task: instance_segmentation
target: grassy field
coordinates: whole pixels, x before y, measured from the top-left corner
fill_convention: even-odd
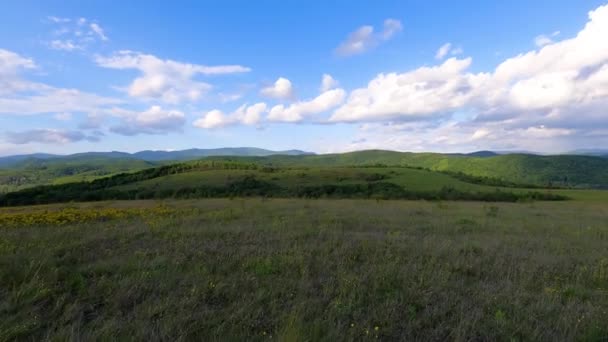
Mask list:
[[[195,171],[170,175],[146,180],[112,188],[122,191],[126,190],[147,189],[154,191],[161,191],[178,189],[189,186],[198,186],[225,185],[247,176],[253,176],[260,180],[284,187],[341,184],[366,184],[372,177],[380,175],[382,181],[395,184],[407,190],[420,191],[437,191],[443,188],[448,187],[467,192],[494,192],[498,189],[505,192],[525,193],[532,190],[523,188],[511,188],[469,183],[455,178],[448,174],[426,170],[398,167],[385,167],[381,168],[367,167],[363,168],[345,167],[327,167],[325,168],[293,168],[279,169],[273,173],[261,172],[257,170],[219,170]],[[608,191],[604,190],[578,189],[532,189],[536,191],[561,195],[573,200],[591,202],[601,202],[608,203]]]
[[[460,173],[434,171],[425,169],[408,167],[372,166],[342,167],[269,166],[253,162],[225,160],[206,160],[168,165],[103,178],[88,182],[79,182],[37,187],[0,195],[0,206],[10,206],[106,200],[172,199],[250,197],[297,198],[405,199],[450,200],[472,200],[502,202],[510,202],[536,200],[567,200],[568,196],[535,186],[513,183],[498,179],[471,176]]]
[[[325,341],[348,340],[465,340],[546,341],[567,340],[600,341],[608,339],[608,208],[604,202],[582,201],[522,203],[500,203],[348,200],[258,199],[253,198],[168,201],[126,201],[6,208],[0,209],[0,340],[248,340]]]
[[[122,186],[117,189],[128,190],[142,188],[158,190],[178,189],[187,186],[204,185],[208,186],[224,184],[225,185],[246,176],[253,176],[262,181],[273,183],[283,187],[300,186],[315,186],[333,184],[364,184],[373,179],[382,180],[416,191],[435,191],[448,186],[464,191],[494,191],[496,187],[491,187],[463,182],[448,175],[431,171],[405,168],[377,168],[329,167],[327,168],[292,168],[278,169],[274,172],[266,172],[258,170],[216,170],[196,171],[169,175],[165,177],[151,179]]]

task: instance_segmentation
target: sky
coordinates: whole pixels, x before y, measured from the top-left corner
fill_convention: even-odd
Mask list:
[[[0,156],[41,152],[65,154],[89,151],[127,151],[251,146],[276,150],[298,149],[320,153],[375,149],[422,152],[521,151],[552,153],[608,147],[608,2],[587,0],[437,1],[278,1],[124,1],[7,1],[0,13]]]

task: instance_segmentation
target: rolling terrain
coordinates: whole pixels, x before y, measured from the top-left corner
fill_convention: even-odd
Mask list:
[[[24,159],[18,162],[9,168],[0,168],[0,194],[23,189],[39,185],[60,184],[72,182],[88,181],[115,174],[127,172],[132,172],[156,166],[158,163],[150,162],[132,158],[101,156],[88,154],[83,156],[72,156],[59,159],[55,158],[44,158],[46,159],[32,158]]]
[[[557,186],[588,188],[608,188],[608,159],[593,156],[567,155],[544,156],[525,154],[514,154],[478,157],[465,155],[451,155],[432,153],[415,153],[371,150],[339,154],[314,155],[297,157],[277,156],[265,158],[266,162],[278,165],[324,166],[352,166],[381,164],[395,166],[423,167],[431,170],[461,172],[469,175],[496,178],[507,181],[524,184],[533,184],[546,187]]]
[[[87,181],[123,172],[132,172],[160,165],[173,163],[177,161],[190,160],[213,156],[267,156],[275,154],[292,155],[308,154],[305,152],[296,150],[282,151],[273,151],[256,148],[243,147],[244,148],[194,149],[175,151],[142,151],[130,154],[122,152],[91,152],[68,155],[37,154],[0,157],[0,194],[40,185],[59,184],[70,182]]]
[[[517,154],[499,155],[486,151],[468,154],[407,153],[375,150],[338,154],[313,155],[295,151],[285,152],[290,154],[254,149],[232,149],[240,155],[213,155],[225,150],[194,150],[178,151],[172,157],[188,159],[191,151],[207,151],[208,156],[197,161],[176,162],[172,160],[165,160],[172,152],[145,151],[131,155],[119,152],[79,154],[61,157],[24,159],[9,168],[0,169],[0,198],[0,203],[13,203],[15,198],[22,198],[17,202],[25,204],[48,203],[54,201],[190,197],[261,196],[284,197],[355,197],[453,199],[490,200],[477,195],[501,192],[515,194],[510,200],[527,193],[546,194],[552,189],[563,189],[552,193],[566,196],[566,189],[608,189],[608,159],[598,157],[569,155],[549,156]],[[578,198],[582,192],[572,192],[568,193]],[[133,156],[146,157],[153,161],[139,159]],[[70,199],[68,193],[78,197]],[[25,198],[30,202],[21,202]]]
[[[257,162],[245,162],[242,157],[239,161],[221,159],[204,160],[163,166],[102,178],[88,182],[79,182],[35,187],[0,195],[0,205],[22,205],[77,201],[92,201],[120,199],[235,197],[267,197],[344,198],[411,199],[446,200],[515,201],[526,200],[563,200],[567,197],[544,189],[533,188],[489,178],[469,176],[409,167],[366,166],[350,167],[276,167]]]

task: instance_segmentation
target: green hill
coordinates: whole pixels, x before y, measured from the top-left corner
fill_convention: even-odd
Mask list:
[[[545,156],[522,154],[515,154],[481,157],[474,157],[463,155],[449,155],[433,153],[414,153],[373,150],[348,153],[302,156],[271,156],[266,158],[242,159],[284,166],[332,166],[383,165],[420,167],[432,170],[443,171],[461,172],[469,175],[495,178],[515,183],[532,184],[539,186],[557,186],[583,188],[608,188],[608,159],[599,157],[570,155]]]
[[[202,160],[217,161],[229,160],[266,166],[286,168],[316,168],[366,166],[404,166],[451,173],[451,177],[462,181],[497,186],[532,185],[538,187],[592,188],[601,189],[608,188],[608,159],[594,156],[567,155],[547,156],[524,154],[495,155],[491,153],[457,154],[415,153],[374,150],[337,154],[314,155],[298,154],[302,151],[285,151],[283,155],[242,156],[249,154],[280,153],[254,149],[220,149],[216,150],[184,150],[177,153],[157,151],[144,151],[134,155],[118,152],[77,154],[69,156],[19,159],[9,168],[0,169],[0,194],[40,185],[59,184],[70,182],[90,181],[99,178],[120,173],[137,171],[148,168],[171,163],[162,159],[171,157],[187,159],[204,152],[208,155]],[[218,156],[214,153],[239,153],[235,156]],[[157,161],[146,161],[139,158],[151,158]]]
[[[0,194],[40,185],[58,184],[70,182],[87,181],[119,173],[136,171],[155,166],[182,161],[194,160],[214,156],[267,156],[280,154],[285,155],[303,155],[311,153],[297,150],[276,151],[247,147],[238,147],[234,148],[200,149],[192,149],[173,151],[142,151],[134,153],[128,153],[115,151],[109,152],[90,152],[67,155],[37,154],[0,157]]]
[[[0,205],[8,206],[77,201],[90,201],[128,199],[226,197],[245,197],[249,196],[270,197],[413,199],[442,200],[516,201],[523,200],[563,200],[564,196],[543,191],[486,185],[488,180],[462,177],[436,171],[395,166],[321,167],[296,166],[270,167],[258,162],[219,160],[203,160],[164,166],[102,178],[89,182],[80,182],[30,188],[0,196]]]
[[[71,157],[46,159],[32,158],[24,159],[15,164],[9,169],[0,169],[0,193],[5,193],[39,185],[68,183],[73,182],[88,181],[102,177],[120,173],[136,171],[156,166],[157,164],[141,160],[121,157],[114,157],[91,155],[76,155]]]

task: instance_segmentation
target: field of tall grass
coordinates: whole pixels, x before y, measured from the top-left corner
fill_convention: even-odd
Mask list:
[[[0,340],[229,340],[286,340],[290,341],[345,340],[483,340],[539,341],[574,340],[599,341],[608,338],[608,209],[603,203],[566,202],[500,203],[347,200],[246,199],[211,199],[184,201],[129,201],[22,207],[0,209]]]

